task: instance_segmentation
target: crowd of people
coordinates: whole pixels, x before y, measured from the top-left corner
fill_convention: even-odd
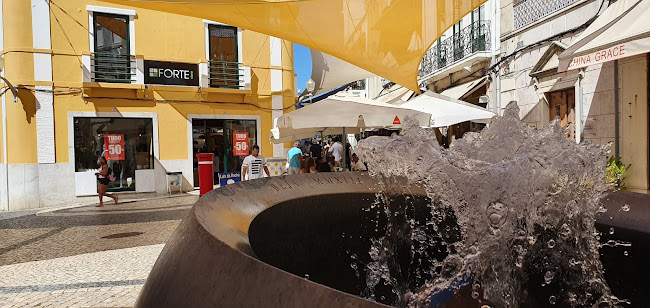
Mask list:
[[[287,153],[288,171],[288,175],[306,173],[329,172],[343,171],[342,163],[344,154],[346,157],[346,164],[345,169],[352,171],[367,171],[367,165],[359,160],[356,154],[350,151],[351,147],[349,142],[344,147],[339,138],[334,138],[332,141],[327,143],[324,147],[320,145],[317,139],[312,139],[311,145],[307,142],[301,147],[300,142],[296,142],[293,148]]]

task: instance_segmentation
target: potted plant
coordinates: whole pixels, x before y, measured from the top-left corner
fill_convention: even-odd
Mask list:
[[[622,190],[626,189],[625,184],[625,174],[631,166],[631,164],[626,166],[619,158],[615,157],[610,157],[607,162],[606,177],[608,183],[610,188],[617,190]]]

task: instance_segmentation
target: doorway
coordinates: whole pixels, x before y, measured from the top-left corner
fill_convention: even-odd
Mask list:
[[[561,126],[568,129],[566,137],[570,139],[574,139],[575,129],[575,88],[558,91],[548,93],[549,103],[549,121],[552,121],[559,117]]]
[[[219,181],[216,173],[240,171],[244,156],[233,155],[233,137],[235,133],[244,132],[248,133],[248,149],[252,148],[253,145],[257,144],[257,120],[217,119],[192,119],[192,130],[194,186],[198,188],[199,184],[197,153],[214,153],[213,166],[213,170],[215,174],[214,181],[216,185]]]

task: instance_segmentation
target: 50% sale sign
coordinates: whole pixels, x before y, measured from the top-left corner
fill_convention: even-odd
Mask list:
[[[236,156],[247,156],[249,153],[249,139],[248,132],[234,132],[233,135],[233,155]]]

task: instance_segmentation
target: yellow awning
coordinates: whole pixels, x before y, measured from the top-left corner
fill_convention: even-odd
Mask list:
[[[285,39],[323,52],[338,58],[418,92],[417,74],[419,65],[427,50],[443,32],[486,0],[305,0],[301,1],[281,0],[103,0],[107,2],[207,19]]]

